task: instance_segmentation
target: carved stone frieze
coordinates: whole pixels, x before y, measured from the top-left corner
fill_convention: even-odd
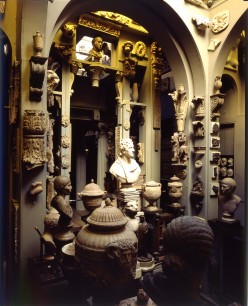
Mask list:
[[[101,32],[106,33],[113,36],[117,37],[121,36],[120,35],[121,26],[115,24],[95,17],[90,15],[84,14],[85,15],[81,15],[79,19],[78,24],[82,26],[94,29]]]
[[[182,132],[176,132],[171,136],[172,150],[173,156],[171,160],[173,161],[172,165],[182,165],[186,166],[187,165],[188,157],[188,140],[186,134],[185,134]]]
[[[24,112],[23,127],[23,131],[25,135],[44,135],[45,132],[47,127],[47,114],[44,112],[40,110],[25,110]]]
[[[104,11],[99,11],[92,13],[98,16],[100,16],[118,23],[129,27],[130,28],[143,32],[148,33],[144,28],[133,20],[125,16],[114,12]]]
[[[216,5],[222,2],[226,1],[228,0],[184,0],[189,3],[203,8],[210,9]]]
[[[227,27],[229,23],[229,11],[226,10],[222,12],[215,15],[212,20],[211,23],[211,28],[212,32],[216,34],[222,31],[227,28]]]

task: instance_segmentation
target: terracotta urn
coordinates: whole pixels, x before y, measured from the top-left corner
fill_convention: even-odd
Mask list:
[[[84,284],[87,284],[87,288],[90,294],[96,294],[110,288],[118,290],[130,281],[134,279],[137,261],[137,253],[138,241],[135,233],[130,228],[126,227],[127,219],[121,210],[112,206],[109,198],[107,198],[104,206],[95,209],[87,219],[87,224],[79,232],[75,241],[75,258]]]
[[[158,200],[160,198],[161,194],[161,183],[158,183],[154,181],[147,181],[149,182],[145,182],[142,186],[142,193],[143,197],[149,204],[149,206],[145,208],[149,210],[156,209],[158,208],[154,205],[154,202]]]
[[[178,202],[179,200],[182,196],[182,183],[180,182],[178,177],[174,175],[174,176],[170,178],[170,182],[168,184],[168,193],[170,198],[172,202],[172,205],[178,206]]]
[[[84,188],[78,195],[82,201],[85,207],[88,211],[92,211],[97,208],[101,206],[103,195],[107,192],[102,190],[101,189],[97,184],[95,184],[93,179],[92,178],[91,183],[87,184]]]

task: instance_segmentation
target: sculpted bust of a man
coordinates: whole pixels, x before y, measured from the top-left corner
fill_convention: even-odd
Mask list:
[[[235,211],[237,210],[241,199],[238,195],[234,194],[234,192],[236,188],[236,182],[234,179],[230,178],[224,178],[224,179],[220,181],[220,187],[219,204],[221,208],[222,212],[222,220],[231,222],[235,221],[234,216]]]
[[[114,163],[112,165],[109,170],[112,175],[121,183],[132,183],[136,182],[141,172],[140,166],[139,165],[134,158],[134,147],[132,139],[128,138],[123,138],[120,143],[120,152],[118,157]]]

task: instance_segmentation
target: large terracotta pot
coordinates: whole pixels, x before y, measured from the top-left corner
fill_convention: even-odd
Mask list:
[[[135,233],[130,229],[126,227],[127,219],[120,209],[112,206],[110,199],[106,199],[106,206],[95,209],[87,219],[88,224],[83,227],[78,234],[75,241],[75,258],[78,264],[84,282],[95,295],[95,289],[101,289],[109,287],[120,288],[134,278],[135,274],[137,259],[137,248],[138,242]]]

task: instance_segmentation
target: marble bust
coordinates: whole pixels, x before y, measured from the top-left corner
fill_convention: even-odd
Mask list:
[[[115,161],[110,168],[110,172],[117,180],[119,182],[123,184],[130,184],[130,185],[137,181],[138,178],[141,172],[141,170],[139,165],[134,158],[134,147],[132,139],[128,138],[123,138],[120,143],[120,152],[118,157]]]
[[[220,194],[218,200],[218,202],[222,212],[222,217],[220,218],[224,221],[229,222],[234,222],[235,220],[234,216],[235,212],[238,208],[241,199],[238,195],[234,194],[234,192],[236,188],[236,181],[232,178],[227,177],[220,181]]]

